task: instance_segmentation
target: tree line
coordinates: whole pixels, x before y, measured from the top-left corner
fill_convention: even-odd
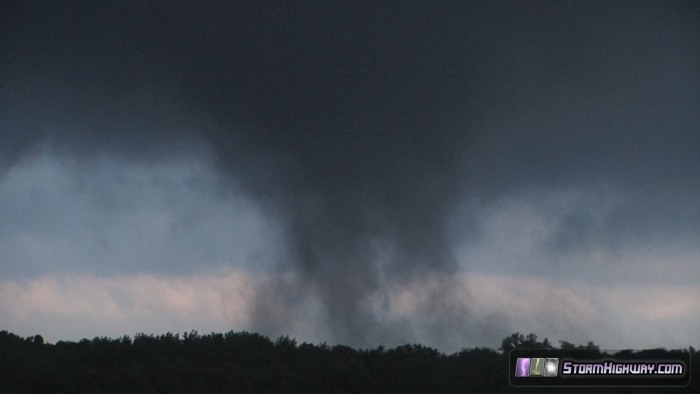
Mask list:
[[[556,349],[547,339],[539,341],[536,335],[515,333],[503,339],[499,350],[485,347],[465,349],[449,355],[419,344],[407,344],[393,348],[357,349],[341,345],[298,343],[287,335],[273,340],[257,333],[241,332],[214,333],[202,335],[195,331],[178,334],[168,333],[161,335],[140,334],[118,338],[98,337],[77,342],[65,341],[49,344],[39,335],[24,338],[6,331],[0,331],[0,392],[7,393],[284,393],[365,393],[369,392],[406,393],[473,393],[534,392],[538,390],[511,387],[508,380],[508,355],[510,350],[521,348]],[[576,345],[561,340],[557,349],[584,349],[593,356],[601,353],[596,344]],[[699,379],[697,364],[698,352],[689,347],[694,375]],[[674,392],[698,392],[699,383],[690,381],[692,387]],[[600,388],[593,390],[573,389],[580,392],[607,392]],[[631,389],[618,389],[609,392],[639,392]],[[656,354],[669,351],[656,348]],[[670,392],[658,388],[657,392]]]

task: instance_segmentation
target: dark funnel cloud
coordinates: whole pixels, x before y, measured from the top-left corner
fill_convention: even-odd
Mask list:
[[[0,15],[2,158],[4,170],[38,144],[48,142],[74,155],[112,154],[135,160],[152,160],[191,144],[206,144],[213,150],[219,170],[285,228],[285,259],[278,265],[278,276],[262,289],[254,311],[255,327],[267,333],[282,333],[293,324],[288,320],[310,299],[320,299],[326,315],[323,320],[335,341],[366,345],[411,334],[408,322],[379,320],[390,288],[420,279],[447,276],[457,271],[450,228],[456,206],[466,197],[486,200],[532,187],[557,188],[614,183],[641,193],[654,189],[649,184],[698,186],[698,115],[689,111],[689,103],[698,103],[698,11],[692,4],[682,2],[609,4],[521,2],[457,2],[439,5],[428,2],[83,2],[6,2]],[[469,321],[469,312],[451,302],[449,280],[435,293],[429,317],[436,337],[489,327]],[[569,220],[571,237],[591,225],[582,214]],[[640,210],[658,203],[653,197]],[[697,224],[698,208],[689,212]],[[468,213],[462,226],[469,228]]]

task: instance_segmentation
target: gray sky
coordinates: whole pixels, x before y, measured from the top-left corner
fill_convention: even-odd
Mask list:
[[[131,334],[138,331],[255,330],[271,336],[289,334],[302,340],[338,342],[359,346],[421,342],[450,352],[464,346],[494,345],[514,331],[612,347],[683,346],[700,344],[700,25],[700,6],[691,2],[480,2],[379,4],[370,2],[191,4],[187,2],[122,2],[59,5],[49,1],[4,3],[0,18],[0,253],[0,321],[23,336],[40,333],[52,339]]]

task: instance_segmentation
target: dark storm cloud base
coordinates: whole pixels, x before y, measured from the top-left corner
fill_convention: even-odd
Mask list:
[[[590,232],[602,232],[601,238],[625,242],[673,238],[696,239],[700,233],[700,174],[698,9],[687,3],[551,4],[508,2],[403,3],[396,5],[369,3],[158,2],[60,3],[42,1],[5,3],[0,13],[1,61],[0,125],[3,135],[1,168],[4,173],[39,144],[48,140],[64,156],[93,157],[105,154],[146,162],[177,153],[176,147],[202,144],[210,148],[219,171],[278,222],[286,237],[279,272],[294,274],[271,281],[256,303],[254,328],[270,334],[286,328],[272,306],[281,304],[292,314],[308,290],[320,296],[335,339],[354,344],[378,341],[402,328],[400,323],[384,325],[363,301],[418,278],[448,276],[457,271],[450,225],[456,206],[466,198],[484,202],[534,189],[549,191],[612,186],[631,198],[600,225],[592,224],[584,206],[568,220],[550,249],[563,248],[583,236],[597,243]],[[468,335],[470,312],[449,302],[449,283],[434,296],[434,336]],[[478,212],[467,212],[458,225],[478,234],[479,223],[471,222]]]

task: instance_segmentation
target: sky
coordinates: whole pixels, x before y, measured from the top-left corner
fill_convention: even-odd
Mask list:
[[[700,5],[691,1],[531,2],[246,2],[132,1],[94,2],[9,1],[0,10],[0,327],[24,336],[40,334],[50,341],[145,333],[255,331],[273,338],[287,334],[301,342],[340,343],[363,348],[419,343],[448,352],[475,346],[496,346],[514,331],[613,349],[700,346]]]

